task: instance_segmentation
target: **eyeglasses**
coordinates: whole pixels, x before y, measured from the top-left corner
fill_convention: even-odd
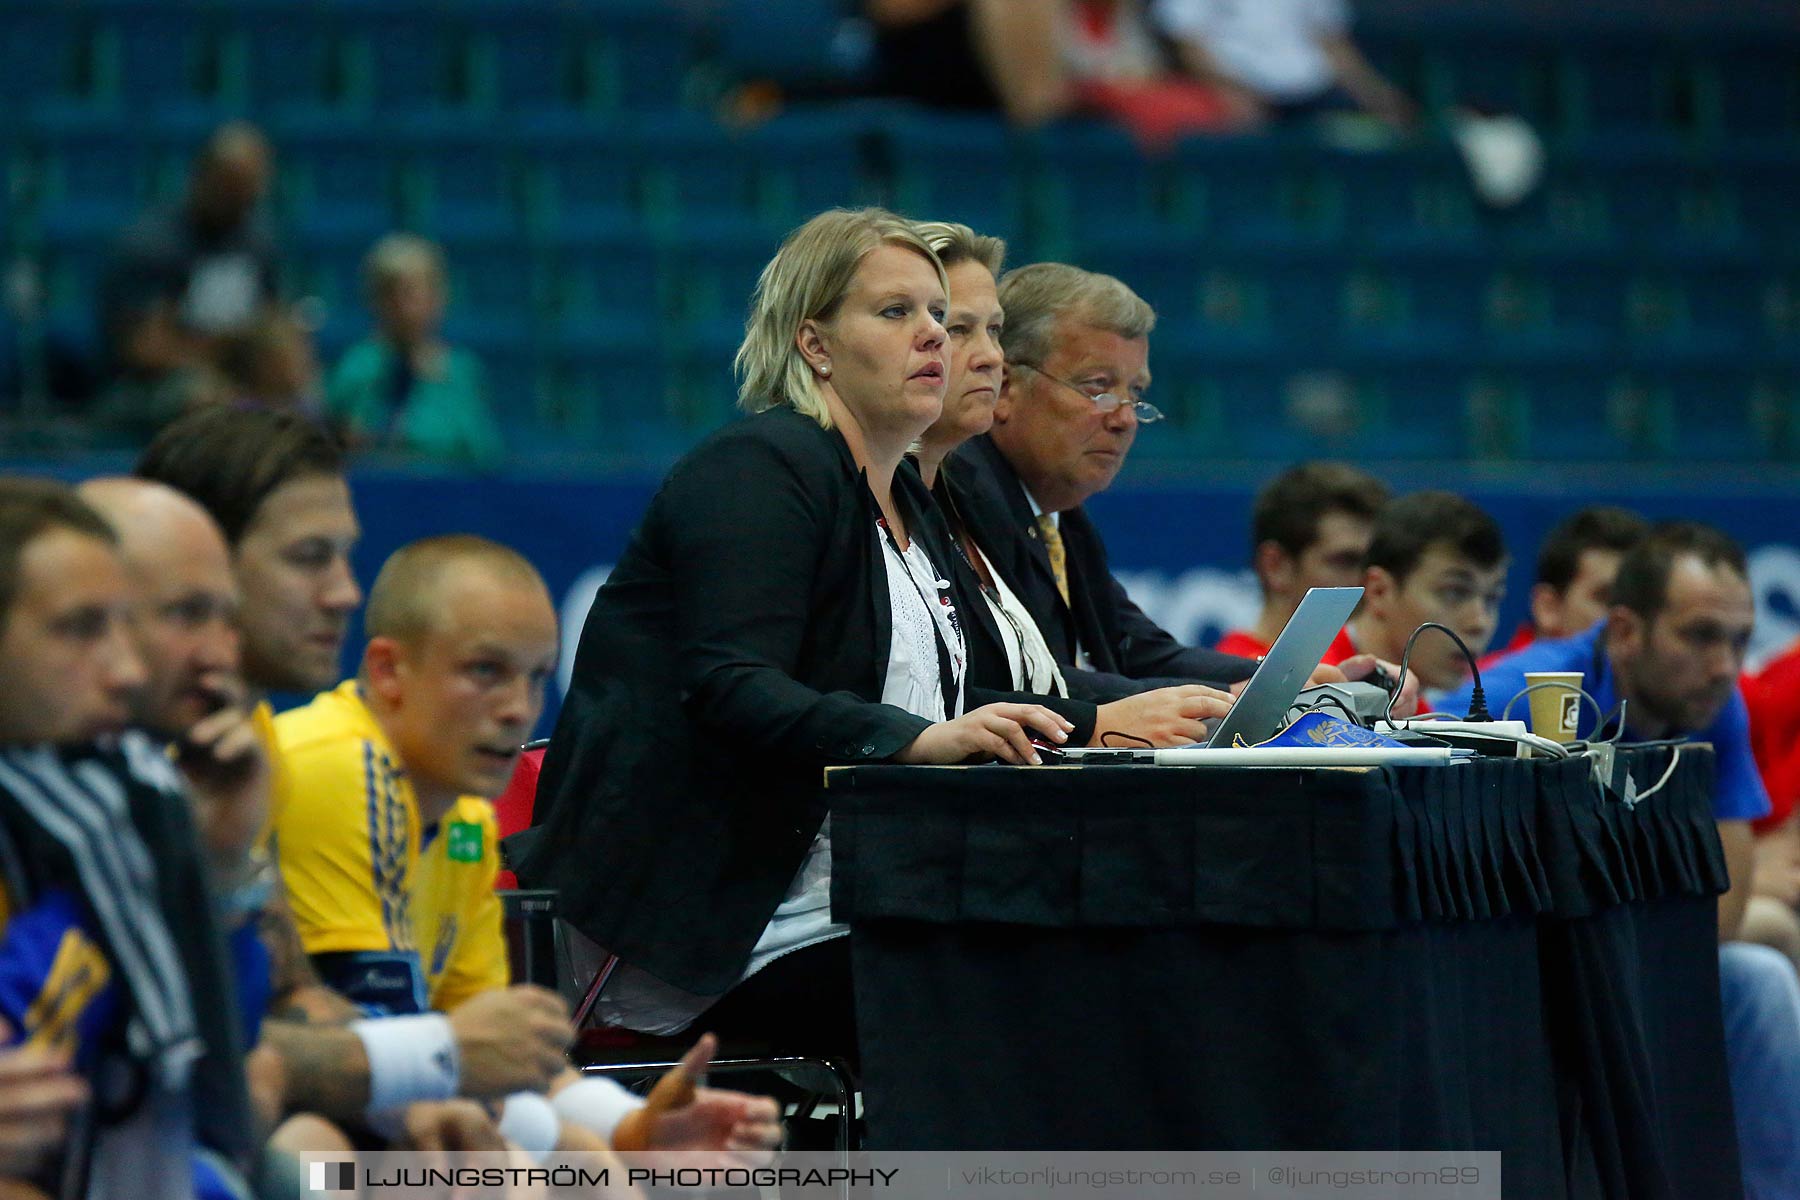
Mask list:
[[[1101,414],[1109,414],[1122,407],[1134,410],[1138,423],[1145,424],[1163,419],[1164,414],[1150,402],[1141,399],[1121,397],[1111,392],[1090,394],[1084,388],[1046,372],[1034,363],[1023,361],[1014,361],[1009,366],[1029,368],[1047,379],[1081,395],[1090,401]]]

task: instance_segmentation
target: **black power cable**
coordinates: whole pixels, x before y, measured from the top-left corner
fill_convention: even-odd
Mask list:
[[[1408,674],[1410,653],[1419,636],[1428,629],[1438,630],[1453,640],[1468,662],[1472,674],[1473,682],[1468,713],[1464,720],[1471,722],[1491,722],[1493,718],[1488,710],[1476,657],[1456,632],[1441,623],[1428,621],[1421,624],[1414,630],[1405,644],[1401,658],[1399,677],[1391,694],[1384,713],[1384,721],[1392,726],[1392,709],[1403,688]]]

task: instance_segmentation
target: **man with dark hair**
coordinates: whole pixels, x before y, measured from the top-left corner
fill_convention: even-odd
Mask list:
[[[21,743],[79,744],[122,731],[130,720],[132,696],[146,677],[126,629],[131,598],[111,528],[66,485],[46,480],[0,478],[0,629],[0,661],[10,685],[0,689],[0,736]]]
[[[65,485],[43,481],[0,479],[0,966],[0,1040],[21,1053],[68,1064],[89,1082],[95,1103],[72,1126],[66,1143],[37,1147],[62,1161],[20,1165],[53,1194],[182,1198],[239,1192],[254,1150],[242,1050],[198,845],[180,783],[167,759],[126,725],[146,674],[128,629],[133,593],[111,528]],[[86,1095],[67,1089],[47,1096],[51,1115],[59,1117]],[[0,1094],[0,1110],[9,1108],[15,1096]]]
[[[1769,803],[1751,753],[1747,710],[1737,686],[1755,617],[1746,560],[1741,548],[1723,532],[1692,521],[1657,525],[1622,557],[1605,622],[1572,637],[1538,642],[1483,669],[1483,683],[1495,712],[1524,689],[1526,672],[1579,672],[1600,713],[1608,713],[1625,701],[1623,740],[1685,739],[1712,744],[1715,756],[1714,811],[1732,883],[1718,904],[1720,941],[1736,938],[1754,881],[1750,822],[1768,812]],[[1731,942],[1720,953],[1727,1040],[1747,1193],[1751,1197],[1800,1195],[1800,1004],[1800,984],[1788,959],[1767,947]],[[1583,703],[1576,736],[1598,733],[1595,708]],[[1469,701],[1466,690],[1443,700],[1452,709]]]
[[[244,680],[258,699],[270,692],[314,692],[336,681],[349,618],[362,600],[349,557],[361,533],[351,502],[341,445],[324,429],[298,413],[216,407],[189,412],[160,431],[139,459],[135,474],[186,494],[206,510],[226,536],[240,601],[238,618]],[[265,742],[273,748],[272,714],[265,702],[255,709]],[[277,760],[274,804],[277,811],[285,800],[286,783]]]
[[[1252,518],[1252,563],[1264,601],[1255,626],[1228,632],[1216,647],[1220,652],[1255,658],[1264,656],[1310,588],[1360,585],[1375,518],[1390,496],[1385,483],[1342,463],[1303,463],[1278,474],[1257,496]]]
[[[1400,661],[1414,632],[1425,622],[1437,622],[1454,630],[1474,655],[1481,655],[1494,631],[1508,563],[1503,535],[1496,521],[1472,502],[1448,492],[1426,490],[1390,501],[1376,519],[1365,561],[1363,605],[1326,654],[1324,662],[1335,663],[1357,653],[1372,653],[1384,661]],[[1434,631],[1419,636],[1406,663],[1425,689],[1453,688],[1468,677],[1468,660],[1452,640]]]
[[[1611,588],[1623,555],[1649,531],[1650,523],[1635,512],[1615,506],[1597,505],[1581,509],[1560,521],[1550,531],[1539,550],[1535,582],[1530,595],[1530,614],[1506,647],[1489,656],[1492,660],[1527,646],[1539,638],[1563,638],[1585,631],[1604,618],[1611,601]]]

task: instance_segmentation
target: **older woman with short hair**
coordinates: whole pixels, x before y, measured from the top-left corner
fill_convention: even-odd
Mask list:
[[[1005,318],[996,283],[1005,257],[1005,242],[954,222],[927,222],[918,228],[945,266],[951,300],[945,322],[951,356],[942,416],[921,437],[916,456],[919,470],[947,520],[956,553],[952,565],[970,651],[969,679],[979,685],[1068,698],[1073,675],[1076,695],[1109,697],[1108,702],[1090,706],[1091,718],[1076,704],[1061,706],[1093,744],[1173,746],[1191,744],[1208,736],[1203,721],[1224,716],[1231,704],[1229,694],[1197,683],[1146,690],[1134,680],[1060,668],[1032,615],[961,518],[961,499],[974,484],[945,459],[960,445],[990,429],[1006,365],[1000,341]]]
[[[707,1028],[783,1050],[856,1058],[846,938],[829,916],[829,822],[819,773],[826,763],[1036,761],[1030,737],[1063,741],[1073,724],[1038,704],[995,703],[965,711],[965,644],[942,574],[951,551],[905,451],[940,415],[946,374],[944,269],[910,223],[875,209],[822,213],[791,234],[759,278],[738,359],[741,404],[753,414],[712,436],[673,468],[587,618],[559,723],[543,768],[534,827],[510,846],[522,882],[559,889],[565,917],[622,963],[599,997],[606,1021],[649,1032],[675,1032],[704,1012]]]

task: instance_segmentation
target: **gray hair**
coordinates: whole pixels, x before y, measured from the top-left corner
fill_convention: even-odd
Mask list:
[[[946,269],[965,262],[979,263],[998,279],[1001,272],[1007,248],[1004,240],[996,237],[977,234],[968,226],[960,223],[931,221],[918,223],[918,231],[936,254]]]
[[[393,233],[380,238],[367,254],[363,266],[365,284],[371,298],[380,299],[398,280],[426,275],[441,286],[445,277],[445,265],[442,253],[436,244],[420,236],[408,233]]]
[[[863,258],[886,243],[914,250],[931,264],[947,294],[949,289],[942,264],[913,223],[881,208],[835,209],[820,213],[790,233],[762,272],[754,291],[742,341],[733,364],[739,383],[739,407],[752,413],[785,404],[830,429],[832,421],[812,371],[797,346],[797,331],[806,320],[830,321],[844,298]]]
[[[999,281],[998,296],[1008,318],[1001,340],[1007,362],[1041,364],[1051,351],[1057,320],[1064,317],[1130,339],[1145,337],[1154,329],[1156,318],[1153,308],[1118,278],[1059,263],[1037,263],[1011,270]]]

